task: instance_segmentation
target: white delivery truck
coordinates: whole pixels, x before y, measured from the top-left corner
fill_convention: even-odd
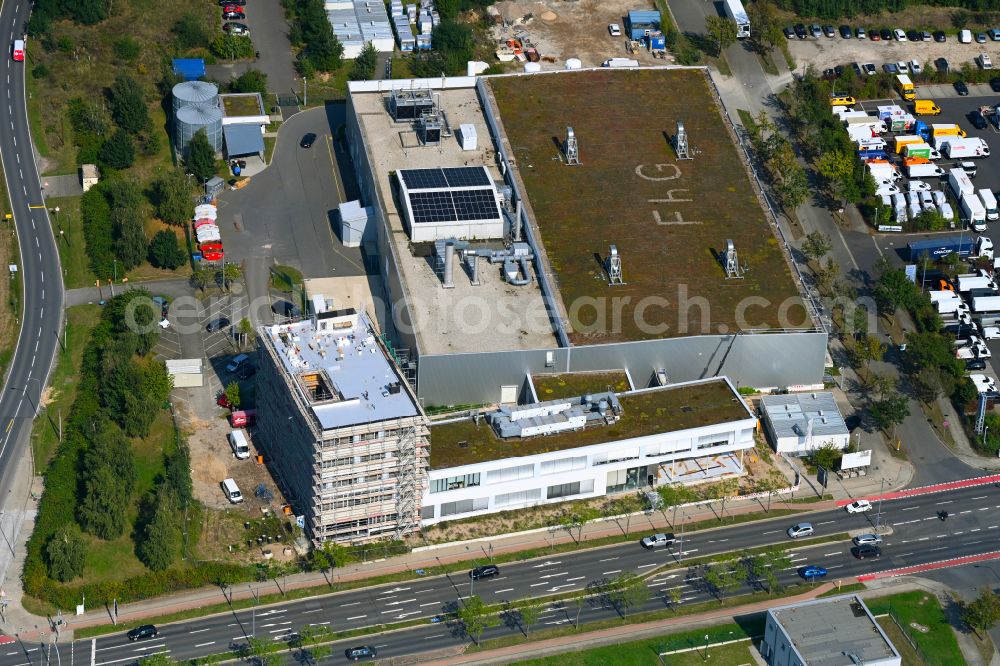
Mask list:
[[[955,298],[935,303],[936,307],[939,314],[944,315],[954,314],[958,315],[967,314],[969,313],[969,307],[961,298]]]
[[[988,144],[982,139],[976,138],[942,137],[947,140],[943,142],[943,147],[938,146],[938,149],[949,159],[959,159],[981,157],[989,157],[990,151]]]
[[[747,12],[740,0],[724,0],[723,5],[726,17],[734,21],[736,25],[737,37],[739,39],[749,38],[751,34],[751,27]]]
[[[934,164],[929,163],[927,164],[917,164],[906,166],[907,176],[910,178],[914,178],[937,177],[942,178],[946,176],[947,172],[942,168]]]
[[[960,292],[967,292],[973,289],[991,289],[996,290],[997,286],[995,282],[990,276],[985,274],[985,270],[979,273],[969,274],[961,274],[957,276],[958,287]]]
[[[964,170],[952,168],[949,172],[949,183],[953,192],[958,199],[964,194],[974,194],[975,188],[967,174]]]
[[[946,301],[953,300],[961,300],[960,296],[955,291],[948,289],[944,289],[942,290],[931,290],[927,292],[931,302],[935,304]]]
[[[975,232],[980,233],[986,230],[987,226],[986,221],[986,211],[982,203],[977,194],[973,193],[963,193],[960,198],[963,213],[962,218]]]
[[[986,211],[986,219],[992,221],[1000,219],[1000,210],[998,210],[998,204],[993,192],[989,189],[979,189],[978,192],[979,198],[981,199]]]
[[[245,433],[241,428],[230,432],[228,436],[229,441],[235,457],[241,460],[249,458],[250,454],[249,444]]]
[[[980,297],[972,298],[972,311],[978,314],[1000,312],[1000,296],[984,296]]]

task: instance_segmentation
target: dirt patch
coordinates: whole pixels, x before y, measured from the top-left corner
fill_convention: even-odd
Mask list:
[[[630,57],[646,64],[663,64],[664,60],[654,59],[645,49],[631,55],[627,50],[625,37],[611,37],[608,24],[617,23],[624,32],[625,17],[630,10],[655,8],[626,0],[581,0],[574,2],[543,2],[519,0],[505,0],[492,6],[503,19],[503,25],[495,25],[491,35],[498,41],[515,38],[537,49],[543,59],[542,68],[561,69],[568,58],[578,58],[584,67],[600,66],[603,61],[613,57]]]
[[[880,71],[884,63],[903,61],[918,60],[925,69],[938,58],[946,58],[952,71],[960,69],[964,63],[970,63],[975,69],[979,66],[972,60],[981,53],[988,53],[995,62],[1000,55],[1000,42],[960,44],[955,36],[949,36],[947,42],[907,42],[842,39],[838,36],[834,38],[820,38],[794,39],[789,41],[789,48],[799,71],[805,66],[811,65],[821,71],[839,64],[848,66],[852,63],[874,63]]]

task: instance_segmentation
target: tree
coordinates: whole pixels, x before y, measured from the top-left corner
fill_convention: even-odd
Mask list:
[[[78,97],[70,100],[68,107],[68,115],[73,129],[76,134],[91,134],[98,137],[104,137],[111,129],[111,119],[104,106],[92,100],[85,100]]]
[[[112,222],[116,228],[115,254],[125,270],[129,270],[139,265],[149,254],[149,242],[145,234],[139,211],[132,209],[113,209],[112,214]]]
[[[903,270],[893,268],[883,259],[879,263],[876,269],[880,273],[875,286],[874,294],[878,302],[890,310],[890,317],[895,321],[895,310],[900,307],[905,307],[910,305],[914,302],[916,295],[915,287]]]
[[[50,577],[65,583],[83,574],[86,556],[86,545],[79,528],[76,524],[71,522],[57,530],[48,543],[45,551]]]
[[[242,270],[238,264],[229,262],[224,264],[220,272],[220,276],[224,287],[228,292],[229,289],[229,285],[234,281],[240,278],[242,274]]]
[[[895,427],[903,422],[909,415],[909,405],[906,396],[896,394],[875,402],[869,407],[869,412],[876,423],[881,429],[886,430],[890,428],[895,432]]]
[[[135,155],[132,138],[126,133],[119,129],[114,132],[102,145],[98,154],[98,159],[103,166],[119,170],[128,168],[134,163]]]
[[[680,586],[676,586],[668,589],[667,592],[671,607],[675,612],[682,601],[683,594]]]
[[[836,293],[838,288],[841,271],[839,264],[831,257],[827,257],[826,261],[822,263],[817,269],[816,274],[816,280],[817,286],[821,293],[825,295],[832,295]]]
[[[436,68],[435,76],[440,76],[443,71],[449,74],[459,74],[466,70],[468,61],[474,59],[475,41],[471,28],[465,24],[443,19],[433,30],[432,37],[437,58],[432,57],[429,62],[433,63],[429,69]]]
[[[200,17],[192,13],[185,13],[173,24],[172,31],[176,38],[179,48],[186,49],[203,48],[209,45],[210,34],[206,28],[204,20]]]
[[[693,501],[695,497],[694,491],[687,487],[678,483],[662,485],[656,488],[658,494],[662,502],[663,507],[672,507],[674,516],[671,520],[671,525],[676,526],[676,511],[677,507],[685,503]]]
[[[516,610],[518,623],[524,632],[527,638],[530,634],[530,627],[537,622],[539,618],[541,610],[535,601],[531,599],[523,599],[514,606]]]
[[[258,93],[262,95],[267,95],[267,75],[258,69],[251,68],[232,81],[230,88],[233,93]]]
[[[154,514],[143,531],[143,538],[138,542],[136,553],[139,559],[150,569],[154,571],[162,571],[172,564],[178,554],[177,547],[181,542],[181,527],[178,521],[178,511],[173,498],[165,490],[161,490],[156,496]]]
[[[180,508],[185,509],[192,499],[193,491],[191,476],[191,467],[190,452],[187,442],[181,439],[172,455],[166,456],[165,467],[166,482],[174,495]]]
[[[612,582],[613,591],[611,592],[612,602],[615,607],[621,610],[624,619],[627,615],[629,609],[640,607],[647,602],[650,596],[650,590],[639,576],[631,572],[621,572]]]
[[[192,212],[192,199],[193,191],[192,184],[188,176],[180,170],[170,170],[155,180],[152,185],[152,199],[157,217],[169,224],[183,226],[190,220]]]
[[[1000,450],[1000,415],[993,412],[988,412],[985,417],[984,422],[985,429],[983,435],[977,438],[977,446],[988,451],[993,452]],[[966,384],[971,385],[971,380],[966,380]]]
[[[840,461],[842,457],[842,451],[830,442],[826,442],[814,451],[810,456],[813,462],[817,467],[821,467],[829,471],[833,471]]]
[[[498,618],[488,610],[487,606],[479,595],[473,595],[466,599],[464,604],[457,612],[457,618],[461,623],[467,635],[478,645],[480,637],[485,630],[498,624]]]
[[[255,337],[255,332],[251,323],[247,318],[242,318],[239,323],[237,330],[241,340],[241,345],[244,346],[248,344],[251,339]]]
[[[623,517],[626,521],[623,531],[626,538],[629,533],[630,522],[632,514],[640,510],[641,506],[638,496],[630,494],[608,500],[602,504],[602,512],[606,518],[615,518],[621,530],[621,520]]]
[[[884,356],[887,349],[885,344],[876,336],[869,335],[856,342],[854,349],[854,356],[858,362],[864,364],[865,368],[869,369],[871,361],[881,360]]]
[[[204,292],[208,286],[214,282],[215,270],[202,268],[197,270],[192,273],[191,278],[192,285]]]
[[[142,88],[136,80],[126,73],[122,73],[117,76],[108,93],[112,117],[121,129],[132,134],[136,134],[149,129],[151,125]]]
[[[804,203],[811,189],[805,170],[796,161],[784,162],[785,166],[781,173],[781,180],[773,186],[781,208],[786,211],[791,211]]]
[[[281,662],[281,658],[277,654],[280,648],[280,644],[269,637],[250,637],[248,640],[248,646],[250,655],[256,662],[257,666],[278,666]]]
[[[241,403],[240,388],[239,383],[235,381],[231,381],[225,388],[224,393],[227,400],[234,409],[238,409]]]
[[[117,477],[109,466],[104,465],[93,471],[85,481],[85,492],[78,509],[78,514],[81,526],[84,530],[104,540],[114,539],[124,534],[127,521],[126,512],[130,504],[123,481]]]
[[[232,60],[253,58],[255,52],[254,47],[250,37],[243,35],[235,35],[231,33],[219,33],[212,41],[210,45],[210,49],[213,54],[219,57]]]
[[[815,231],[806,235],[802,243],[802,251],[809,260],[817,260],[821,259],[831,251],[832,244],[829,236],[820,231]]]
[[[816,169],[825,179],[830,190],[842,200],[849,198],[850,190],[854,183],[854,156],[842,150],[831,150],[822,154],[816,162]]]
[[[720,56],[722,52],[736,41],[737,37],[737,27],[735,21],[731,19],[713,15],[706,18],[706,31],[716,44],[716,56]]]
[[[378,56],[378,52],[375,48],[372,42],[367,42],[356,59],[349,75],[350,80],[368,80],[374,77]]]
[[[782,29],[782,23],[774,5],[766,0],[756,0],[747,6],[748,17],[753,28],[751,35],[752,43],[758,52],[762,52],[772,49],[784,40]]]
[[[961,606],[961,619],[980,636],[994,627],[1000,619],[1000,597],[987,586],[980,589],[980,595],[972,602]]]
[[[322,0],[298,0],[296,4],[297,23],[293,41],[301,41],[305,46],[299,56],[300,62],[307,62],[313,69],[326,72],[338,70],[342,62],[344,48],[334,34]]]
[[[203,183],[216,174],[216,167],[215,151],[209,142],[205,130],[199,130],[187,145],[188,156],[186,162],[188,172],[192,173],[199,182]]]
[[[186,253],[180,248],[176,234],[168,229],[162,229],[155,234],[149,245],[149,261],[154,267],[172,270],[177,269],[186,262]]]

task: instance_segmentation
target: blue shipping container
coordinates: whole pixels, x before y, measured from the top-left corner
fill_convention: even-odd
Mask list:
[[[663,34],[659,32],[649,34],[648,41],[650,50],[665,50],[665,38]]]
[[[646,36],[652,32],[661,31],[660,16],[658,11],[637,10],[629,11],[627,23],[627,30],[631,39],[636,40],[643,40]]]

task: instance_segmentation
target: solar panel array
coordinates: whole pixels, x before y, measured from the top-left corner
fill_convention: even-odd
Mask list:
[[[495,193],[488,171],[483,167],[461,167],[455,168],[414,169],[401,170],[397,173],[405,187],[414,224],[500,220],[501,216]]]

